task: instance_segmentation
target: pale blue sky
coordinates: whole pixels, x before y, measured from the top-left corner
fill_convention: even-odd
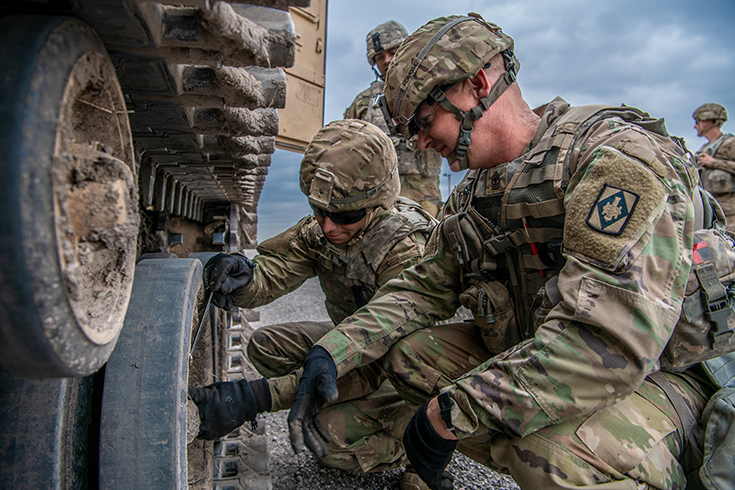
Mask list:
[[[486,19],[500,25],[516,42],[516,53],[521,63],[519,82],[525,98],[533,108],[560,95],[574,105],[593,103],[624,104],[639,107],[658,117],[665,117],[671,133],[685,138],[692,152],[706,141],[695,134],[691,113],[704,102],[720,102],[735,116],[735,2],[731,0],[489,0],[373,0],[358,2],[351,0],[328,0],[325,123],[339,118],[356,95],[370,84],[374,77],[365,57],[365,35],[376,25],[392,19],[401,23],[411,32],[430,20],[440,16],[478,12]],[[298,167],[301,155],[278,150],[274,155],[258,209],[260,242],[282,231],[310,212],[306,201],[298,186]],[[735,133],[735,123],[728,121],[723,130]],[[442,194],[447,194],[447,177],[442,177]],[[459,183],[460,175],[452,174],[452,185]]]

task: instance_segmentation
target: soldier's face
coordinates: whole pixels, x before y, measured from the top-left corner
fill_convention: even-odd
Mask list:
[[[398,46],[389,50],[383,51],[375,56],[376,65],[381,75],[385,76],[389,65],[393,58],[398,48]]]
[[[520,155],[535,131],[535,125],[530,130],[532,134],[525,139],[526,135],[518,131],[519,127],[526,129],[527,124],[523,118],[514,116],[514,105],[518,105],[517,100],[521,96],[519,91],[516,96],[510,91],[506,91],[484,112],[482,117],[474,121],[469,150],[467,155],[470,169],[487,168],[509,162]],[[432,148],[446,158],[456,149],[462,123],[456,116],[437,103],[430,106],[425,102],[419,105],[415,114],[419,146],[421,150]],[[479,105],[481,99],[487,96],[502,72],[493,74],[491,80],[483,69],[473,78],[457,83],[445,92],[447,100],[463,111],[468,112]],[[450,167],[455,172],[460,170],[458,161],[449,161]]]
[[[695,123],[694,128],[697,132],[697,136],[701,136],[715,125],[715,121],[709,120],[696,120],[695,118]]]
[[[446,110],[438,103],[429,104],[424,101],[418,108],[415,114],[416,124],[419,129],[418,134],[418,141],[420,150],[433,149],[439,153],[446,159],[456,148],[460,132],[460,123],[454,114]],[[447,90],[446,95],[447,99],[461,109],[466,111],[477,105],[465,88],[463,83],[459,83]],[[472,164],[472,158],[475,148],[472,144],[469,151],[470,168],[474,168]],[[459,163],[449,161],[450,167],[453,171],[459,171]]]
[[[332,243],[338,245],[344,244],[348,242],[358,233],[363,230],[371,214],[370,213],[356,223],[348,224],[339,224],[334,222],[327,216],[319,216],[316,212],[314,215],[326,238]]]

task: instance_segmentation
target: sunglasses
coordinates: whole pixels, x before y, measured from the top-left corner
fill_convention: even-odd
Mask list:
[[[318,207],[311,206],[315,215],[321,218],[328,218],[335,223],[341,225],[348,225],[356,223],[365,217],[367,213],[366,209],[361,209],[353,211],[341,212],[330,212]]]

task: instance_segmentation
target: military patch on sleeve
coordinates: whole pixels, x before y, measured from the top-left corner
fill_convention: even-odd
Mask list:
[[[632,214],[639,199],[639,195],[635,193],[620,188],[605,184],[591,208],[587,218],[586,223],[592,228],[603,233],[613,235],[620,235],[625,228]]]
[[[608,270],[617,270],[632,263],[650,240],[652,235],[647,233],[665,211],[667,204],[668,188],[653,171],[638,161],[612,147],[601,146],[594,153],[579,183],[567,196],[564,230],[564,250],[583,260],[593,260],[595,264]],[[650,145],[648,141],[644,139],[643,144]]]

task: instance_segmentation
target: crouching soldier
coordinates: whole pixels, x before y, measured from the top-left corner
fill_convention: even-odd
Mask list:
[[[217,306],[251,308],[267,304],[296,289],[309,278],[318,277],[326,298],[325,305],[332,322],[300,322],[263,327],[255,331],[247,348],[249,359],[264,377],[260,380],[219,383],[190,390],[190,397],[198,405],[201,421],[201,438],[214,439],[223,436],[261,412],[276,411],[291,407],[304,362],[313,344],[345,318],[367,303],[381,286],[404,269],[418,262],[423,253],[427,237],[436,224],[435,220],[415,202],[398,197],[400,185],[395,149],[388,136],[372,124],[357,120],[343,120],[330,123],[318,132],[306,150],[300,169],[300,186],[314,212],[283,233],[260,244],[257,255],[252,261],[241,255],[218,254],[205,265],[204,278]],[[359,473],[392,469],[407,464],[401,438],[412,412],[397,394],[380,366],[371,364],[338,382],[339,395],[330,399],[319,415],[320,426],[331,442],[317,455],[322,464]],[[427,488],[410,467],[402,478],[401,489]],[[310,362],[324,361],[314,354]]]

